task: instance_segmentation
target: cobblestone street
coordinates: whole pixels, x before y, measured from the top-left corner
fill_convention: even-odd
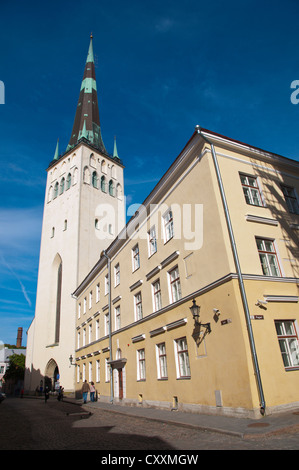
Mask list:
[[[13,399],[8,398],[0,406],[0,416],[2,432],[0,450],[87,450],[110,451],[154,451],[241,450],[299,450],[299,425],[288,432],[279,433],[268,437],[253,437],[244,439],[221,433],[206,432],[202,430],[166,423],[161,423],[138,417],[122,415],[108,411],[94,408],[91,412],[75,404],[64,402],[59,402],[54,398],[50,398],[46,404],[42,399]]]

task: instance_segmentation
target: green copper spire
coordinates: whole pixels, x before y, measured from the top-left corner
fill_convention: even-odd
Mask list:
[[[56,148],[53,160],[58,160],[59,158],[59,138],[57,141]]]
[[[114,137],[114,145],[113,158],[117,158],[119,159],[117,148],[116,141],[116,137]]]
[[[92,41],[93,37],[92,32],[90,38],[90,42],[87,58],[86,63],[92,62],[94,63],[93,46]]]
[[[70,141],[67,147],[67,151],[77,144],[81,137],[85,137],[86,140],[104,154],[107,154],[102,138],[101,131],[99,113],[97,91],[94,60],[93,47],[93,37],[91,34],[90,38],[90,42],[83,78],[81,85],[78,103]]]

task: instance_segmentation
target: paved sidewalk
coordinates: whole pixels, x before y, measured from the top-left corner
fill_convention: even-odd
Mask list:
[[[98,401],[96,402],[87,402],[87,404],[83,404],[82,400],[73,400],[68,397],[63,400],[75,402],[86,410],[91,411],[95,408],[121,414],[175,424],[192,427],[206,431],[210,431],[232,435],[243,438],[258,437],[282,433],[299,431],[299,409],[297,410],[264,417],[260,419],[237,418],[231,417],[210,415],[167,410],[148,407],[136,406],[129,406]]]

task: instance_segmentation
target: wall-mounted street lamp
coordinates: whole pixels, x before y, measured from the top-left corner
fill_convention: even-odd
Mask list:
[[[211,328],[210,323],[201,323],[199,320],[200,306],[197,305],[195,299],[193,299],[193,303],[190,309],[191,312],[194,320],[195,326],[199,326],[199,328],[203,327],[206,328],[206,333],[211,333]]]
[[[74,356],[70,355],[69,360],[70,362],[70,366],[74,365],[72,366],[76,366],[79,364],[73,363],[73,357]]]

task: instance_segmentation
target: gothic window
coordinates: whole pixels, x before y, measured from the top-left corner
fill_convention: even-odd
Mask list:
[[[97,173],[95,170],[92,174],[92,186],[95,188],[97,188]]]
[[[102,160],[101,165],[101,169],[102,173],[108,174],[107,173],[107,165],[105,160]]]
[[[83,175],[83,182],[89,184],[90,184],[90,171],[88,167],[87,166],[84,168]]]
[[[50,202],[52,198],[53,188],[51,185],[48,192],[48,202]]]
[[[106,181],[105,176],[102,176],[101,179],[101,190],[102,192],[106,192]]]
[[[115,180],[116,176],[116,169],[114,165],[112,165],[111,170],[111,174],[112,178],[114,178]]]
[[[57,281],[57,287],[56,308],[56,317],[55,338],[55,343],[59,342],[60,325],[60,321],[61,301],[61,295],[62,275],[62,262],[61,262],[58,268]]]
[[[65,178],[62,178],[60,184],[60,195],[63,194],[65,186]]]
[[[120,184],[118,183],[116,187],[116,194],[117,198],[121,199],[122,197],[122,188]]]
[[[112,180],[110,180],[109,183],[109,195],[114,196],[114,185]]]
[[[54,190],[53,199],[57,198],[58,194],[59,187],[59,183],[57,182],[56,181],[54,188]]]
[[[68,190],[71,186],[71,174],[70,172],[67,176],[66,183],[66,190]]]

